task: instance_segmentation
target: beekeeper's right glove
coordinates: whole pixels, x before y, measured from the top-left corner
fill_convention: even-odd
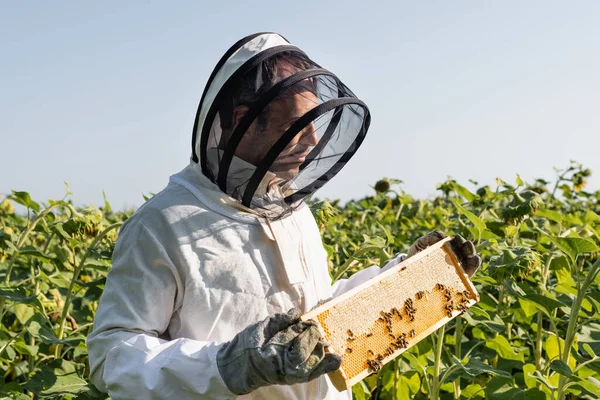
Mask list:
[[[219,372],[228,389],[238,395],[246,394],[260,387],[275,384],[289,385],[309,381],[329,372],[337,370],[341,366],[342,358],[335,354],[325,352],[326,343],[323,339],[314,321],[299,321],[300,311],[294,307],[286,314],[277,314],[246,328],[223,346],[217,353],[217,364]]]
[[[470,241],[465,240],[462,236],[457,235],[450,241],[450,245],[455,254],[461,262],[462,266],[469,277],[472,277],[481,265],[482,261],[481,257],[476,252],[474,244]],[[447,237],[447,235],[439,230],[435,230],[417,239],[410,247],[407,253],[407,258],[413,256],[419,252],[443,239]]]

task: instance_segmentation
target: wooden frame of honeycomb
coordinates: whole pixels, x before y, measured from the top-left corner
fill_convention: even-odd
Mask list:
[[[325,339],[330,345],[327,351],[341,355],[344,359],[340,369],[328,375],[338,391],[346,390],[377,370],[400,354],[479,301],[479,296],[449,245],[450,238],[446,238],[342,295],[319,306],[301,317],[302,320],[315,319]]]

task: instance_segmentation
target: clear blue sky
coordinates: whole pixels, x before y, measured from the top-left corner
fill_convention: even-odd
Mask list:
[[[0,157],[2,164],[0,194],[12,189],[29,191],[36,200],[63,197],[65,181],[69,183],[76,203],[100,205],[104,189],[114,208],[140,205],[143,193],[159,192],[170,176],[188,164],[193,119],[201,93],[212,68],[227,48],[241,37],[257,31],[277,31],[307,52],[317,62],[336,73],[370,108],[374,119],[364,145],[341,173],[317,195],[348,200],[371,192],[370,186],[383,175],[403,179],[406,191],[422,198],[435,193],[435,185],[450,176],[466,184],[469,178],[492,184],[496,175],[512,182],[517,172],[525,179],[554,177],[553,166],[565,167],[572,158],[594,170],[589,189],[600,188],[600,1],[566,1],[307,1],[294,2],[272,1],[84,2],[3,2],[0,18]]]

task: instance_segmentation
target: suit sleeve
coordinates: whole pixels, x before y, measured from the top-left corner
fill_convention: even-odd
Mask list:
[[[139,221],[129,221],[122,231],[113,255],[113,265],[108,277],[95,317],[93,331],[87,340],[92,382],[99,390],[109,393],[113,400],[138,399],[151,400],[168,399],[231,399],[237,397],[229,391],[221,378],[216,365],[216,354],[222,344],[182,338],[171,340],[164,339],[171,317],[178,307],[178,296],[182,295],[184,288],[180,274],[168,255],[167,245],[158,240],[155,234]]]

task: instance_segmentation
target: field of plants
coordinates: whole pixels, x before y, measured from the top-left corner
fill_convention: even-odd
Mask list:
[[[342,205],[328,200],[311,203],[329,255],[332,280],[342,278],[372,264],[383,265],[398,252],[405,251],[416,238],[436,228],[450,235],[459,234],[474,241],[484,264],[473,279],[482,301],[352,389],[355,399],[600,399],[600,256],[600,192],[587,192],[584,185],[591,172],[575,162],[547,181],[523,182],[519,176],[505,181],[497,178],[494,187],[448,181],[438,186],[438,197],[419,201],[403,191],[400,180],[383,179],[374,186],[374,195]],[[27,192],[13,192],[0,201],[0,368],[0,399],[106,399],[88,383],[86,335],[90,332],[95,311],[111,261],[111,253],[121,224],[132,212],[114,212],[107,201],[101,208],[75,208],[68,199],[68,189],[65,199],[36,203]]]

